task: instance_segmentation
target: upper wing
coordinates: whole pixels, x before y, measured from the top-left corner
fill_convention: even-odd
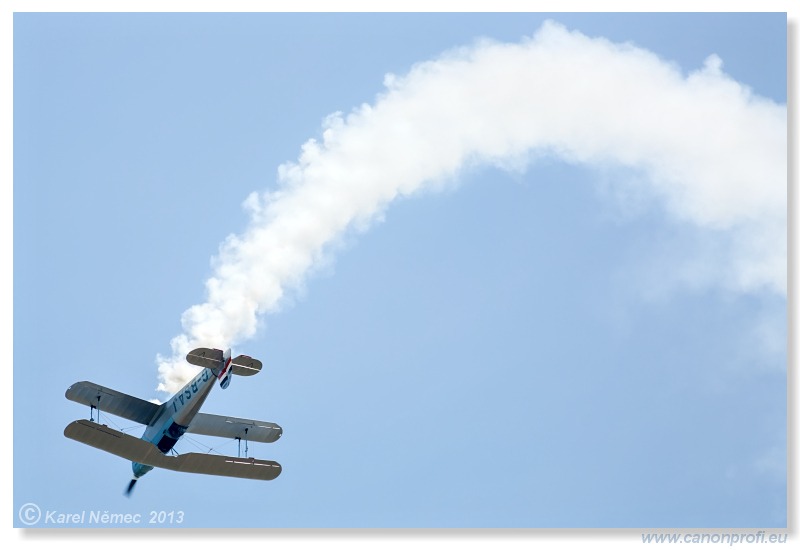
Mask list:
[[[272,423],[239,418],[198,413],[190,423],[186,432],[228,438],[239,438],[251,441],[267,443],[276,441],[282,434],[282,428],[276,424]]]
[[[69,438],[138,463],[178,471],[251,479],[270,480],[275,479],[281,472],[282,468],[277,462],[248,458],[242,458],[196,453],[188,453],[175,457],[163,455],[153,444],[94,422],[79,420],[71,423],[65,428],[64,435]]]
[[[79,403],[96,407],[100,410],[147,426],[159,411],[159,405],[86,381],[82,381],[74,384],[68,388],[65,394],[66,398]]]

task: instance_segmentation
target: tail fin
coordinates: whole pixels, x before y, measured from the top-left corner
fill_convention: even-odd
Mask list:
[[[231,349],[229,348],[223,353],[223,365],[219,373],[215,373],[220,381],[220,388],[226,389],[230,384],[233,373],[231,366]]]

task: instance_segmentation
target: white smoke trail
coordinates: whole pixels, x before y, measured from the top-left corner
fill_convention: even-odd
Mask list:
[[[386,89],[372,105],[363,105],[345,117],[337,113],[326,118],[321,142],[312,139],[303,146],[299,161],[279,167],[279,191],[250,194],[245,203],[251,219],[244,233],[229,237],[221,247],[212,277],[206,282],[207,300],[182,314],[183,333],[172,340],[172,358],[159,357],[160,390],[175,392],[194,371],[182,359],[192,346],[229,346],[254,336],[260,316],[274,310],[288,289],[295,288],[333,242],[349,229],[367,227],[397,196],[408,195],[455,175],[465,164],[488,163],[504,166],[544,153],[569,161],[599,166],[620,166],[637,171],[674,220],[732,235],[732,249],[720,271],[723,285],[742,291],[764,290],[786,292],[786,196],[787,162],[786,107],[757,96],[722,72],[720,58],[712,54],[702,70],[687,75],[648,51],[582,35],[549,21],[531,38],[513,45],[485,41],[415,66],[405,77],[386,76]]]

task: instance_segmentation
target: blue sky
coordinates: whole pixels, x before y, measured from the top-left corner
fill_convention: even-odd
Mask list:
[[[324,117],[375,102],[387,73],[405,75],[414,64],[484,37],[511,44],[535,33],[547,18],[584,34],[649,50],[687,75],[702,69],[711,53],[720,57],[725,74],[777,105],[786,103],[786,15],[660,14],[327,14],[16,14],[14,29],[14,511],[27,502],[64,513],[101,509],[114,512],[183,511],[183,527],[782,527],[786,525],[786,297],[770,287],[738,288],[712,275],[674,276],[720,259],[715,247],[732,246],[723,232],[678,221],[658,195],[631,185],[647,174],[544,154],[513,170],[482,163],[464,166],[442,186],[396,199],[363,230],[348,230],[326,249],[325,259],[264,318],[257,333],[233,349],[262,359],[264,373],[212,393],[204,411],[274,421],[284,426],[284,437],[274,445],[250,445],[251,455],[279,461],[285,470],[276,481],[264,483],[154,471],[141,480],[131,500],[122,496],[131,472],[127,462],[63,438],[63,427],[89,412],[62,397],[70,383],[87,379],[144,398],[160,398],[156,354],[168,355],[184,310],[205,300],[203,282],[214,273],[209,260],[229,234],[245,232],[249,217],[241,205],[251,192],[278,188],[277,167],[298,157],[302,143],[320,136]],[[236,453],[236,443],[195,437],[178,450]],[[125,430],[132,424],[106,417]]]

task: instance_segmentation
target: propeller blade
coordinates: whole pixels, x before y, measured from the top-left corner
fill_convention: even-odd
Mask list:
[[[137,478],[133,478],[130,482],[125,493],[126,496],[130,497],[131,494],[134,487],[134,486],[138,480]]]

